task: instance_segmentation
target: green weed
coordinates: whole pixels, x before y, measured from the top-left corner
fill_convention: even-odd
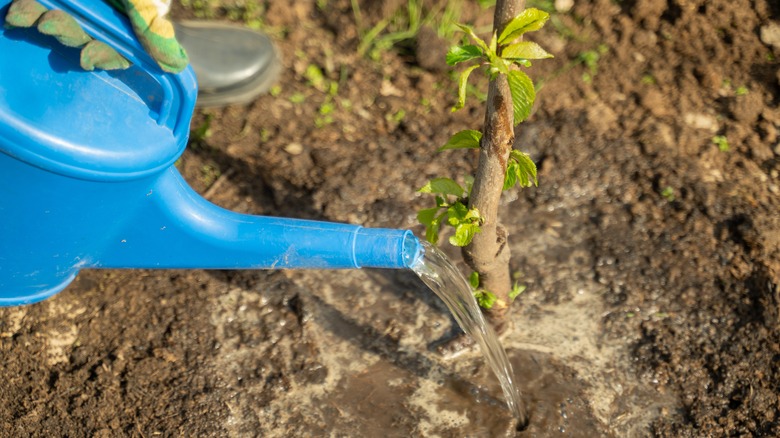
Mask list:
[[[440,38],[451,39],[458,30],[457,25],[462,15],[463,0],[456,0],[445,2],[438,2],[431,8],[427,8],[422,0],[408,0],[404,6],[399,8],[391,16],[381,20],[369,28],[364,27],[364,19],[357,0],[352,0],[352,7],[353,15],[360,37],[358,52],[361,56],[366,55],[372,59],[376,60],[380,59],[381,53],[389,50],[403,41],[414,39],[424,25],[435,29]]]
[[[666,186],[661,192],[661,196],[665,198],[668,202],[674,202],[676,198],[675,193],[675,189],[670,186]]]
[[[730,145],[726,136],[722,135],[717,135],[711,138],[711,140],[714,145],[716,145],[721,152],[726,152],[730,151]]]

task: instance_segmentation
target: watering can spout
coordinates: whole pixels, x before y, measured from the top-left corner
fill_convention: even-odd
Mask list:
[[[0,173],[0,186],[7,188],[0,198],[0,214],[5,218],[0,227],[4,244],[0,246],[0,306],[27,304],[40,301],[64,289],[82,269],[114,269],[135,268],[158,269],[295,269],[412,268],[421,257],[423,250],[419,240],[408,230],[369,228],[348,224],[241,214],[221,208],[204,199],[191,188],[173,166],[152,177],[137,181],[92,184],[87,203],[51,197],[43,203],[37,201],[51,192],[51,181],[30,176],[41,171],[0,153],[0,167],[8,171]],[[70,178],[59,178],[57,182],[65,193],[79,193],[86,182]],[[21,188],[13,183],[21,180],[30,181],[29,185]]]
[[[86,263],[89,267],[104,268],[162,268],[229,269],[386,268],[410,268],[420,256],[421,247],[417,238],[408,230],[365,228],[357,225],[241,214],[223,209],[207,201],[191,189],[175,168],[169,168],[154,184],[138,203],[139,208],[123,218],[124,225],[101,251],[96,259]]]

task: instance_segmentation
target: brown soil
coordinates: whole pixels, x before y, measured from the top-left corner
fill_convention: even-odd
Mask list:
[[[535,114],[517,129],[517,148],[529,151],[540,166],[540,187],[512,192],[502,218],[511,234],[513,268],[528,287],[512,311],[513,328],[504,337],[531,412],[531,427],[517,436],[777,436],[780,432],[780,125],[779,48],[765,34],[780,22],[780,6],[774,0],[598,0],[579,3],[533,38],[555,54],[556,59],[536,63],[530,73],[543,84]],[[38,305],[0,309],[0,436],[515,436],[496,384],[478,353],[445,360],[432,349],[453,327],[442,304],[409,272],[365,271],[272,272],[84,271],[69,289]],[[430,201],[414,193],[430,176],[459,176],[473,171],[475,156],[459,152],[433,153],[454,131],[480,126],[483,108],[473,95],[466,109],[451,113],[455,84],[441,60],[447,45],[430,32],[372,60],[355,55],[359,42],[349,0],[331,0],[323,12],[312,1],[270,2],[265,19],[283,53],[285,70],[280,93],[247,105],[196,113],[193,128],[211,118],[209,135],[192,143],[179,166],[192,185],[222,206],[244,212],[419,229],[413,216]],[[329,98],[303,76],[311,63],[340,85],[329,121],[318,110]],[[363,2],[364,21],[370,25],[399,2]],[[468,7],[467,20],[489,24],[492,12]],[[711,140],[716,134],[727,137],[731,150],[723,153]],[[592,68],[582,63],[583,53],[601,54]],[[180,7],[179,17],[192,17],[192,11]]]

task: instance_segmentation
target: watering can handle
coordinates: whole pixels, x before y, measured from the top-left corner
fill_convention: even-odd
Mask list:
[[[178,88],[181,93],[186,93],[188,88],[197,88],[193,74],[173,74],[164,72],[140,44],[127,18],[104,0],[38,0],[49,9],[62,9],[75,18],[88,34],[110,46],[132,63],[139,67],[159,84],[163,92],[162,101],[158,112],[157,123],[168,127],[172,130],[176,130],[177,114],[172,114],[174,99],[174,85]],[[193,108],[187,108],[190,112]]]

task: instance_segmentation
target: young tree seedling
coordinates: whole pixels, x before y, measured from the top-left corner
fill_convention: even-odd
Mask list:
[[[522,40],[524,34],[541,29],[549,18],[549,13],[533,8],[524,9],[524,1],[510,0],[498,0],[496,4],[493,35],[487,43],[476,35],[469,26],[459,26],[473,44],[465,44],[452,47],[447,54],[446,60],[449,65],[466,64],[458,79],[458,99],[453,111],[465,106],[467,82],[472,72],[482,69],[490,79],[484,124],[481,130],[468,129],[456,133],[438,150],[479,149],[479,160],[475,177],[466,177],[464,187],[448,177],[434,178],[418,191],[435,195],[435,206],[418,212],[418,219],[426,228],[426,239],[435,244],[438,240],[441,227],[445,224],[454,227],[454,234],[448,239],[451,244],[461,247],[464,259],[473,271],[470,279],[475,295],[494,327],[500,332],[506,328],[506,313],[509,306],[523,288],[512,283],[509,268],[510,252],[506,230],[498,221],[498,210],[501,193],[517,185],[528,187],[537,184],[537,168],[529,155],[513,148],[514,138],[514,126],[528,118],[534,103],[536,92],[532,81],[522,69],[531,66],[531,61],[553,57],[536,43]]]

